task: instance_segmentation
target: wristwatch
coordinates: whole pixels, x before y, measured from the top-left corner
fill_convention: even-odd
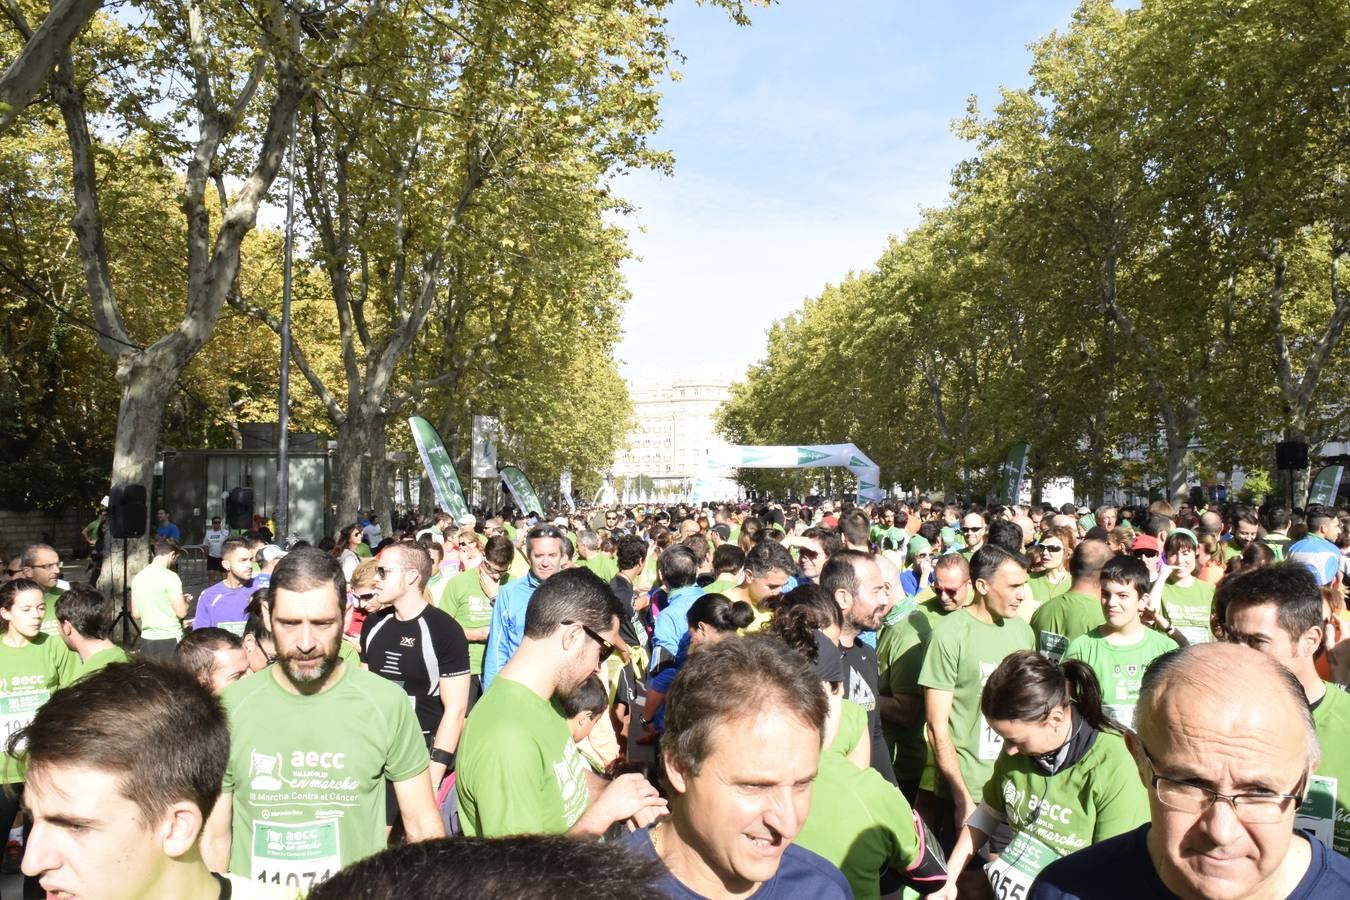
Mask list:
[[[442,764],[449,770],[454,768],[455,758],[455,753],[439,748],[433,747],[430,751],[430,762]]]

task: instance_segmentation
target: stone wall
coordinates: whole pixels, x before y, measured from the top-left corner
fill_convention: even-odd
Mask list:
[[[82,514],[74,509],[55,513],[0,510],[0,550],[10,553],[16,553],[26,544],[38,542],[51,543],[66,559],[87,555],[86,544],[81,535],[81,529],[93,518],[92,514]]]

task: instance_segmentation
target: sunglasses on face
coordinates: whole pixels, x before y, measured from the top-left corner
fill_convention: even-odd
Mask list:
[[[798,549],[799,558],[811,559],[812,560],[818,558],[819,554],[817,551],[803,547]]]
[[[353,597],[358,600],[363,602],[367,602],[373,599],[377,596],[376,592],[369,592],[353,593]]]
[[[1156,557],[1159,555],[1158,551],[1141,549],[1132,552],[1135,557],[1146,558]]]
[[[599,661],[603,662],[609,658],[616,650],[615,646],[595,631],[584,624],[570,621],[564,621],[560,624],[566,625],[575,624],[579,625],[588,637],[597,642],[600,647]]]
[[[1051,544],[1039,544],[1040,548],[1045,552],[1054,553],[1062,552],[1065,548],[1061,545]]]
[[[17,569],[6,569],[5,573],[11,577],[16,577],[22,574],[22,567]]]
[[[983,526],[973,527],[965,527],[963,526],[960,530],[964,533],[977,533],[984,530]]]

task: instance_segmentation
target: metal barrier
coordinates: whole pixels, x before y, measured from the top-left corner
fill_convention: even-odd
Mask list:
[[[185,546],[182,550],[177,562],[177,571],[186,591],[194,594],[199,594],[202,588],[206,587],[208,583],[207,558],[205,549],[199,546]]]

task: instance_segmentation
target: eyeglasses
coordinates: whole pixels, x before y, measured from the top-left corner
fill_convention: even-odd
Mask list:
[[[50,563],[40,564],[34,564],[31,568],[38,569],[47,569],[60,568],[61,564],[59,559]]]
[[[566,625],[570,625],[574,624],[579,625],[589,638],[597,642],[601,648],[599,657],[599,661],[602,662],[609,658],[616,650],[615,646],[595,631],[584,624],[566,620],[559,624]]]
[[[1061,545],[1051,544],[1040,544],[1039,546],[1043,551],[1051,553],[1057,553],[1062,552],[1065,548]]]
[[[1153,772],[1151,782],[1160,802],[1171,809],[1195,815],[1205,814],[1219,799],[1229,803],[1240,821],[1251,825],[1279,823],[1292,806],[1302,802],[1307,780],[1306,774],[1292,794],[1263,793],[1225,794],[1197,785],[1159,775],[1154,762],[1146,747],[1140,741],[1140,746]]]
[[[493,578],[499,578],[505,574],[506,570],[497,568],[484,562],[479,565],[479,571]]]

